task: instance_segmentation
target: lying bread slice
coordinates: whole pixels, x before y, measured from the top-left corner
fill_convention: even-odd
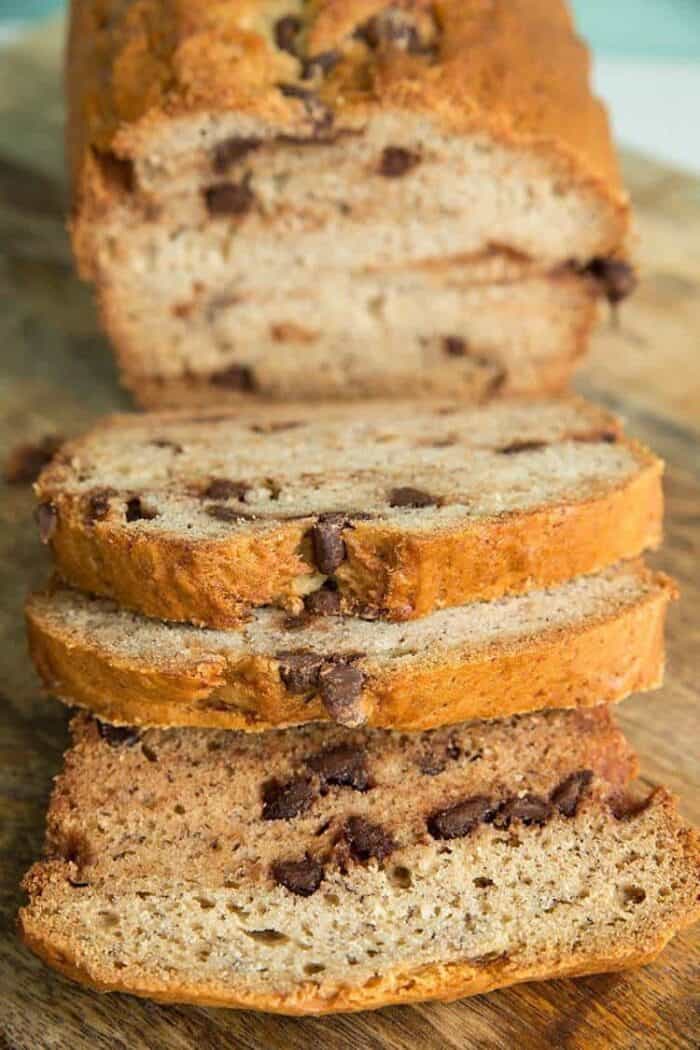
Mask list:
[[[449,0],[436,6],[423,0],[245,4],[245,10],[151,0],[146,3],[74,0],[68,66],[70,155],[75,193],[73,240],[80,271],[96,285],[104,319],[131,387],[142,401],[207,389],[211,399],[230,396],[235,368],[247,378],[238,388],[283,397],[380,394],[400,388],[414,395],[426,389],[472,394],[473,369],[436,352],[441,338],[460,339],[475,356],[494,353],[507,390],[532,391],[538,370],[522,360],[545,358],[558,378],[582,348],[592,315],[592,289],[616,301],[632,289],[634,277],[625,258],[629,216],[604,109],[590,91],[588,50],[577,38],[565,0],[513,0],[502,4]],[[474,282],[485,260],[540,280],[504,290],[521,307],[497,309],[500,278],[467,294],[461,307],[445,284],[435,285],[433,267],[451,269],[459,283]],[[568,297],[579,301],[567,318],[557,274],[569,269]],[[421,316],[405,339],[405,314]],[[435,330],[437,318],[450,321],[450,330]]]
[[[165,726],[190,725],[258,731],[327,718],[348,725],[365,724],[405,730],[423,729],[473,718],[493,718],[541,708],[587,706],[620,700],[629,693],[659,685],[663,669],[663,624],[672,584],[638,565],[624,565],[527,595],[447,609],[405,624],[366,621],[337,615],[305,616],[294,622],[281,610],[259,609],[240,630],[225,632],[150,620],[118,608],[113,602],[61,588],[31,597],[26,611],[32,657],[49,690],[69,704],[80,704],[110,722]]]
[[[128,415],[111,417],[63,449],[37,482],[39,525],[44,539],[50,542],[58,570],[70,584],[154,617],[221,627],[236,626],[252,607],[273,604],[295,612],[324,598],[319,589],[337,588],[343,612],[404,621],[443,607],[548,586],[634,556],[659,541],[662,514],[661,463],[637,443],[625,440],[616,419],[577,399],[495,404],[477,409],[429,399],[421,401],[256,405],[230,415]]]
[[[24,880],[30,899],[20,916],[22,937],[33,950],[61,972],[104,991],[118,990],[157,999],[305,1014],[366,1009],[426,999],[452,999],[520,981],[622,969],[650,961],[676,931],[697,918],[700,883],[698,838],[678,819],[672,799],[662,789],[635,803],[625,791],[636,762],[605,708],[587,712],[550,712],[411,735],[318,726],[255,735],[203,730],[121,731],[80,716],[74,723],[75,742],[50,804],[45,858]]]

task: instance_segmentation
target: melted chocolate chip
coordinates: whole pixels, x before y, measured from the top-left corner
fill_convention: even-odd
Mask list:
[[[9,484],[31,484],[36,480],[43,469],[53,458],[56,452],[62,443],[62,439],[56,435],[47,435],[35,444],[23,444],[16,447],[10,452],[4,467],[4,479]]]
[[[362,748],[350,745],[340,745],[310,757],[307,761],[308,766],[320,775],[322,791],[328,786],[346,786],[358,791],[365,792],[369,786],[366,753]]]
[[[126,726],[115,726],[95,719],[95,722],[99,736],[104,740],[112,747],[133,747],[140,739],[140,731],[134,727]]]
[[[171,449],[174,454],[180,454],[184,451],[182,445],[169,439],[161,438],[156,438],[151,441],[150,444],[155,447],[165,449]]]
[[[58,523],[58,513],[56,508],[51,502],[45,502],[39,504],[35,512],[35,516],[39,531],[40,538],[42,543],[47,544],[55,534]]]
[[[509,799],[501,806],[494,822],[499,828],[508,828],[513,821],[521,821],[524,825],[539,824],[544,824],[551,815],[552,811],[551,804],[546,800],[538,796],[529,794],[522,797]]]
[[[204,193],[207,209],[210,215],[217,216],[241,216],[250,211],[255,201],[255,196],[250,187],[250,178],[248,174],[241,182],[237,183],[230,182],[218,184],[207,188]]]
[[[510,455],[516,454],[524,452],[537,451],[547,447],[547,442],[542,440],[519,440],[517,439],[507,445],[502,447],[498,450],[501,454]]]
[[[445,336],[443,339],[443,346],[446,353],[451,356],[462,357],[466,355],[468,351],[468,346],[466,340],[457,336]]]
[[[422,508],[439,505],[439,500],[423,490],[409,486],[394,488],[389,495],[389,503],[391,507],[398,508]]]
[[[226,174],[230,167],[238,161],[260,147],[261,139],[251,138],[231,137],[218,144],[214,151],[212,161],[213,170],[218,174]]]
[[[629,296],[636,288],[638,281],[634,270],[630,264],[622,260],[607,258],[594,258],[586,269],[599,284],[610,304],[614,306]]]
[[[338,64],[341,56],[339,51],[334,49],[324,52],[305,60],[303,64],[302,75],[302,79],[311,79],[318,73],[325,76],[328,73]]]
[[[273,434],[300,427],[304,424],[299,421],[279,421],[281,422],[269,421],[271,422],[252,424],[249,429],[254,433],[262,435]]]
[[[320,516],[317,522],[310,531],[314,560],[316,565],[321,573],[328,575],[332,574],[346,558],[346,546],[342,536],[342,531],[347,525],[346,519],[342,515],[334,514],[326,514]]]
[[[281,679],[289,693],[297,695],[307,693],[318,688],[319,674],[324,661],[322,656],[306,651],[283,651],[276,654],[276,658],[279,662],[279,670]]]
[[[283,886],[291,892],[299,896],[308,897],[314,894],[320,886],[324,876],[324,870],[321,864],[307,855],[304,859],[296,861],[289,860],[276,862],[272,869],[272,875],[276,883]]]
[[[593,774],[591,770],[581,770],[572,774],[561,782],[551,793],[550,800],[553,806],[563,815],[567,817],[574,817],[583,794],[593,779]]]
[[[386,177],[399,177],[406,174],[418,165],[421,157],[416,153],[401,147],[389,146],[383,150],[378,169],[379,173]]]
[[[296,99],[303,102],[307,114],[313,123],[315,134],[329,132],[334,120],[334,113],[321,100],[316,92],[299,84],[287,83],[278,84],[279,91],[286,97]]]
[[[125,515],[126,521],[130,523],[135,521],[144,520],[152,520],[158,517],[158,512],[154,509],[148,506],[138,497],[133,497],[127,501]]]
[[[302,28],[302,21],[299,17],[292,15],[287,15],[279,19],[276,23],[274,29],[275,41],[278,48],[295,56],[297,55],[297,50],[296,39]]]
[[[367,717],[362,705],[361,698],[364,676],[361,669],[346,663],[338,663],[325,666],[321,671],[319,677],[319,686],[321,699],[331,719],[344,726],[353,727],[365,724]]]
[[[216,520],[234,524],[245,521],[256,520],[256,515],[248,512],[244,512],[234,507],[229,506],[225,504],[210,504],[205,509],[205,513],[210,517]]]
[[[248,366],[244,365],[232,365],[226,369],[211,375],[210,380],[211,384],[218,387],[249,393],[255,392],[256,386],[253,370]]]
[[[325,586],[320,589],[307,595],[304,600],[305,611],[312,616],[341,616],[341,600],[339,592],[335,589],[330,587]]]
[[[116,495],[115,490],[110,488],[98,489],[88,495],[86,502],[85,516],[85,520],[88,525],[93,524],[106,518],[109,512],[111,498]]]
[[[313,800],[313,790],[310,777],[302,776],[286,782],[271,780],[264,785],[262,791],[262,817],[266,820],[286,820],[291,819],[307,811]]]
[[[366,862],[373,858],[381,860],[388,856],[397,846],[392,836],[379,825],[373,823],[361,817],[353,816],[347,820],[344,831],[345,839],[349,848],[350,855],[357,861]]]
[[[213,478],[200,495],[204,498],[215,500],[222,500],[235,499],[241,501],[245,501],[246,495],[250,491],[252,486],[248,483],[243,481],[235,481],[223,478]]]
[[[488,822],[495,814],[496,808],[489,798],[482,796],[475,796],[432,814],[427,821],[428,831],[434,839],[450,839],[464,837],[481,822]]]

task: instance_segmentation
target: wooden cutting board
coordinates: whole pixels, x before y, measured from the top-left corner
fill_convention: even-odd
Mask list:
[[[41,849],[45,804],[67,740],[65,709],[41,696],[25,653],[21,607],[25,591],[45,578],[48,563],[31,524],[32,496],[27,486],[0,486],[0,651],[2,655],[0,729],[0,1050],[173,1050],[221,1048],[409,1050],[440,1048],[602,1050],[696,1047],[700,1042],[698,1019],[699,932],[679,937],[654,965],[633,973],[525,986],[458,1003],[387,1009],[373,1014],[317,1020],[297,1020],[234,1012],[159,1006],[124,996],[98,996],[49,972],[18,943],[14,930],[21,876]],[[634,156],[625,157],[626,174],[637,208],[644,281],[638,295],[623,311],[618,327],[604,324],[579,384],[582,390],[626,414],[630,429],[667,458],[667,546],[653,561],[680,579],[684,598],[670,615],[668,683],[660,693],[626,701],[619,716],[640,754],[644,780],[666,783],[681,796],[683,813],[700,823],[698,685],[700,578],[698,559],[700,540],[700,182]],[[55,25],[0,57],[0,440],[4,450],[52,431],[71,436],[100,414],[128,404],[118,389],[107,347],[96,326],[89,293],[74,279],[63,223],[65,193],[62,179],[59,27]]]

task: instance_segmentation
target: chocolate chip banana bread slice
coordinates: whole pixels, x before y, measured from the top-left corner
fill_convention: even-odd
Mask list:
[[[636,564],[624,565],[530,594],[446,609],[404,624],[366,621],[339,615],[337,591],[323,591],[320,610],[294,619],[279,609],[258,609],[240,630],[226,632],[150,620],[123,610],[110,601],[59,588],[30,598],[27,609],[30,650],[48,689],[70,704],[80,704],[110,722],[168,726],[189,725],[261,731],[272,727],[329,719],[348,726],[363,724],[408,730],[423,729],[473,718],[493,718],[541,708],[589,706],[619,700],[631,692],[658,686],[663,668],[663,624],[672,584]]]
[[[698,838],[677,816],[673,801],[663,790],[633,801],[625,786],[635,770],[634,758],[605,708],[586,712],[555,711],[410,735],[317,726],[254,735],[219,731],[117,729],[80,717],[74,723],[75,742],[50,804],[45,858],[24,880],[30,901],[21,914],[21,934],[32,949],[63,973],[103,990],[118,990],[158,999],[306,1014],[365,1009],[426,999],[452,999],[520,981],[622,969],[650,961],[676,931],[697,918],[700,883]]]
[[[341,612],[405,621],[444,607],[552,585],[634,556],[659,541],[662,509],[661,463],[637,443],[625,439],[615,418],[575,398],[466,408],[454,402],[426,400],[255,405],[233,414],[158,414],[109,417],[81,439],[67,444],[37,482],[41,536],[51,545],[58,571],[76,588],[115,599],[123,606],[159,618],[222,627],[237,625],[256,605],[279,605],[294,613],[339,600]]]
[[[243,7],[153,0],[73,0],[68,66],[69,148],[75,193],[73,239],[80,270],[96,287],[105,325],[116,346],[127,383],[140,399],[154,404],[191,398],[228,399],[253,391],[277,398],[435,392],[479,398],[496,390],[533,393],[562,385],[585,346],[598,295],[618,302],[635,284],[625,251],[629,217],[604,109],[590,91],[587,49],[577,37],[565,0],[514,0],[499,4],[468,0],[397,0],[250,2]]]

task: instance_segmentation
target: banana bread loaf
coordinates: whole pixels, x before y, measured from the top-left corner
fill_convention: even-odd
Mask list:
[[[96,287],[104,323],[116,346],[126,381],[140,400],[152,404],[237,398],[252,391],[276,397],[436,393],[479,399],[496,391],[526,393],[561,388],[586,343],[600,293],[615,302],[631,291],[634,276],[624,257],[629,214],[603,108],[589,90],[587,48],[577,39],[565,0],[444,0],[249,1],[233,5],[165,0],[73,0],[68,66],[69,144],[75,195],[73,239],[80,270]]]
[[[32,949],[65,974],[103,990],[118,990],[159,999],[303,1014],[358,1010],[425,999],[452,999],[520,981],[622,969],[650,961],[674,933],[697,918],[700,883],[698,838],[678,817],[672,799],[662,790],[635,802],[625,791],[635,760],[605,708],[587,712],[550,712],[411,735],[320,726],[251,735],[196,729],[142,732],[106,726],[81,716],[74,724],[75,745],[56,784],[48,818],[47,855],[24,880],[30,901],[21,914],[21,934]]]

